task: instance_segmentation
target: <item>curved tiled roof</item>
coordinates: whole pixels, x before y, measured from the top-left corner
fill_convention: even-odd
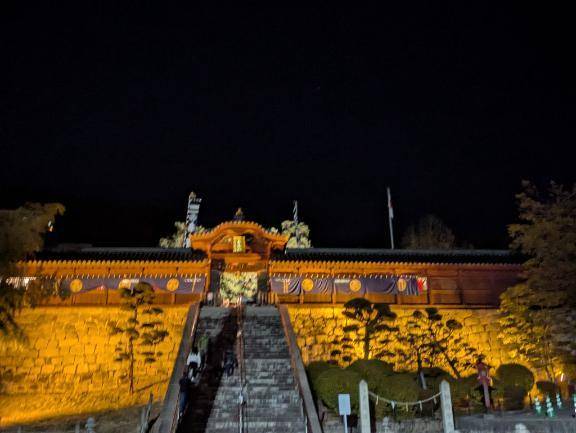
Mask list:
[[[387,249],[366,249],[316,248],[303,248],[299,249],[287,249],[283,252],[273,254],[272,260],[279,261],[321,261],[344,262],[379,262],[402,263],[437,263],[460,264],[519,264],[524,261],[523,257],[509,250],[417,250]]]
[[[204,252],[187,248],[131,248],[127,247],[105,248],[88,247],[84,248],[67,250],[46,250],[36,254],[35,260],[50,261],[48,260],[56,261],[61,260],[90,261],[196,261],[206,259]]]
[[[419,250],[385,249],[301,248],[274,252],[270,260],[277,261],[305,261],[350,262],[395,263],[435,263],[458,264],[520,264],[524,261],[523,257],[509,250]],[[45,250],[35,255],[34,260],[49,261],[69,260],[82,261],[195,261],[206,259],[206,255],[203,251],[184,248],[94,247],[85,247],[76,249],[63,249]]]
[[[288,240],[288,237],[283,235],[280,233],[271,231],[265,228],[261,225],[255,222],[243,220],[233,220],[229,221],[225,221],[221,223],[214,227],[202,232],[198,233],[192,234],[192,238],[196,238],[200,239],[204,238],[209,237],[214,234],[227,228],[232,228],[237,227],[248,228],[261,231],[267,235],[271,237],[286,241]]]

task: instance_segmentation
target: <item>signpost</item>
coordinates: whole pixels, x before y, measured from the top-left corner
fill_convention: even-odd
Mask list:
[[[339,414],[344,417],[344,433],[348,433],[347,418],[351,413],[350,396],[349,394],[338,394],[338,398]]]

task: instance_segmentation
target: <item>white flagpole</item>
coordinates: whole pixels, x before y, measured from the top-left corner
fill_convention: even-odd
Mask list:
[[[391,198],[391,192],[389,187],[387,187],[388,208],[389,226],[390,235],[391,249],[395,249],[394,242],[393,227],[392,220],[394,216],[393,214],[393,210]]]

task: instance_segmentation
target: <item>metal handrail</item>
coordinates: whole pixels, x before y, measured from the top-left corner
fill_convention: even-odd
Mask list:
[[[238,424],[239,433],[243,433],[244,429],[244,408],[245,398],[244,394],[245,384],[245,376],[244,353],[243,321],[243,308],[242,303],[239,303],[238,308],[237,322],[238,330],[237,338],[238,352],[238,365],[240,376],[240,393],[238,397],[239,413],[239,426]]]

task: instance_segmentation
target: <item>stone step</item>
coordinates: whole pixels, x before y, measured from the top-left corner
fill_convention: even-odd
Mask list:
[[[269,420],[259,421],[248,419],[244,420],[245,431],[253,432],[253,429],[261,429],[265,428],[269,432],[287,431],[284,429],[289,429],[295,427],[294,424],[299,423],[304,426],[304,417],[298,417],[297,419],[283,420],[275,421],[271,419]],[[207,427],[206,432],[209,429],[236,429],[235,432],[238,432],[238,418],[234,420],[217,421],[213,422],[209,420],[206,426]],[[191,424],[197,426],[202,425],[202,423],[199,422]],[[295,431],[301,431],[300,429]]]
[[[244,373],[247,382],[244,391],[246,405],[244,406],[245,430],[250,433],[268,433],[272,432],[291,433],[302,433],[306,431],[304,420],[302,414],[302,402],[297,390],[287,343],[278,311],[275,307],[246,307],[244,311],[243,330]],[[238,396],[241,390],[238,370],[231,378],[215,376],[221,374],[220,365],[213,365],[205,372],[211,374],[198,389],[202,395],[196,396],[195,407],[190,407],[186,427],[180,429],[178,433],[208,432],[217,433],[238,432]],[[226,348],[230,346],[236,337],[236,311],[205,306],[201,311],[199,323],[196,336],[204,334],[211,336],[211,354],[216,354],[215,363]]]
[[[296,424],[301,423],[304,428],[304,421],[303,417],[299,418],[300,419],[282,420],[277,421],[271,420],[258,421],[248,420],[246,424],[248,431],[252,432],[256,429],[266,429],[270,432],[282,432],[287,431],[284,429],[290,429],[296,427]],[[305,430],[301,430],[302,432]]]
[[[281,386],[294,386],[295,380],[285,379],[280,380],[277,378],[271,377],[273,378],[252,378],[250,384],[250,385],[255,386],[272,386],[276,385]]]
[[[272,380],[289,381],[293,381],[294,377],[290,371],[274,373],[270,372],[261,372],[257,370],[251,370],[253,371],[248,370],[246,373],[247,376],[250,376],[251,380],[250,383],[254,384],[256,380],[262,380],[267,381]]]

